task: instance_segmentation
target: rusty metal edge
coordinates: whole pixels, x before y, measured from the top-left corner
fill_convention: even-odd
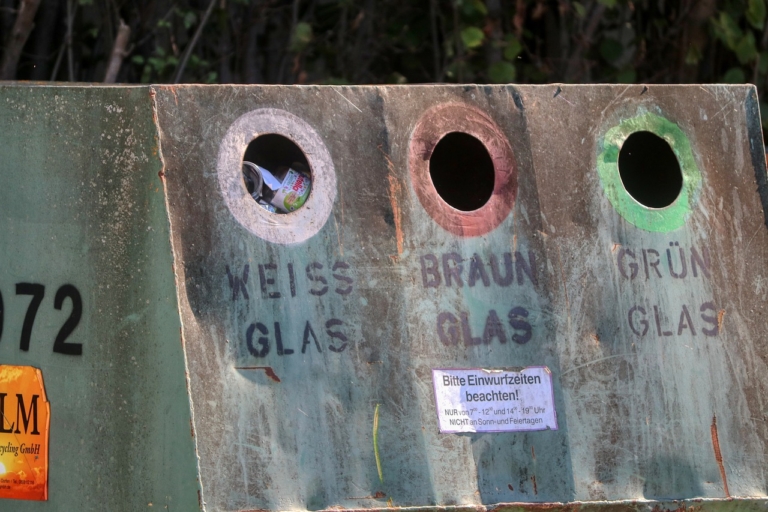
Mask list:
[[[191,385],[189,369],[189,364],[185,347],[184,323],[180,321],[180,340],[182,347],[184,362],[185,383],[190,414],[190,434],[193,439],[194,453],[196,468],[197,497],[200,512],[206,510],[205,506],[204,493],[202,486],[200,461],[198,445],[198,439],[194,431],[194,418],[195,414],[191,391]],[[169,237],[173,232],[173,221],[170,214],[169,194],[165,177],[167,167],[163,156],[161,130],[160,124],[158,120],[158,110],[156,98],[156,86],[150,85],[147,89],[152,111],[152,121],[155,127],[155,135],[158,159],[162,165],[158,175],[162,183]],[[177,271],[179,267],[176,263],[180,260],[176,252],[174,244],[170,242],[170,248],[172,259],[172,272],[175,282],[178,283]],[[183,298],[180,294],[180,287],[175,285],[178,319],[182,318],[181,302]]]

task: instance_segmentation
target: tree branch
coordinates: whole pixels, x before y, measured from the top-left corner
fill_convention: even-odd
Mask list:
[[[207,9],[203,16],[193,37],[186,47],[181,60],[179,64],[172,83],[179,83],[183,74],[185,68],[193,50],[196,45],[209,18],[215,5],[217,0],[211,0]]]
[[[105,75],[104,83],[115,83],[118,74],[123,60],[126,55],[126,48],[130,38],[131,28],[121,19],[120,19],[118,31],[115,40],[108,65]]]
[[[23,48],[34,26],[34,18],[40,4],[40,0],[22,0],[17,17],[8,40],[0,69],[0,79],[9,80],[15,79],[19,59]]]
[[[68,74],[68,80],[71,82],[75,81],[74,66],[74,59],[72,43],[73,39],[73,29],[77,6],[77,4],[74,4],[74,0],[67,0],[67,21],[66,42],[67,52]]]
[[[592,10],[588,23],[580,42],[576,47],[568,62],[564,79],[566,83],[574,81],[574,79],[581,78],[581,73],[576,70],[583,66],[583,58],[584,52],[590,48],[592,44],[592,40],[606,8],[605,4],[597,4]]]
[[[430,24],[430,28],[433,54],[434,78],[434,82],[440,82],[442,78],[440,56],[440,49],[438,39],[437,16],[437,0],[430,0],[429,10]]]

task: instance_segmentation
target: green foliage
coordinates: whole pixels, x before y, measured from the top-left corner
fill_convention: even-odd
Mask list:
[[[755,28],[761,30],[763,29],[766,13],[766,8],[764,0],[749,0],[745,16],[748,22]]]
[[[350,82],[343,78],[337,77],[332,77],[332,76],[324,79],[321,83],[321,85],[352,85]]]
[[[768,66],[768,53],[764,43],[758,47],[758,38],[762,39],[762,31],[765,27],[766,9],[765,0],[732,0],[724,3],[723,8],[711,21],[712,33],[715,39],[721,42],[730,59],[729,65],[718,79],[725,83],[746,83],[749,76],[758,76],[765,83]],[[698,53],[685,61],[698,64],[704,57],[703,53]],[[768,121],[764,118],[764,126]]]
[[[400,73],[396,72],[390,74],[386,82],[386,83],[391,84],[402,85],[408,83],[406,77]]]
[[[619,72],[616,78],[616,83],[622,83],[629,84],[637,82],[637,75],[635,70],[631,68],[623,70]]]
[[[461,32],[461,38],[464,45],[467,49],[471,49],[476,48],[482,45],[485,38],[484,32],[476,27],[470,26],[465,28]]]
[[[759,61],[758,62],[758,72],[761,76],[765,75],[768,71],[768,52],[762,52],[758,57]]]
[[[290,46],[290,51],[295,52],[300,52],[306,48],[313,39],[313,31],[311,25],[305,22],[299,22],[294,29],[291,39]]]
[[[747,80],[744,72],[741,68],[735,67],[728,70],[723,76],[722,81],[726,83],[736,84],[743,83]]]
[[[613,39],[605,38],[601,43],[599,48],[600,54],[608,63],[613,63],[621,57],[624,51],[624,49],[621,43]]]
[[[505,46],[503,53],[504,58],[510,61],[512,61],[518,57],[521,53],[523,49],[522,45],[520,43],[514,35],[510,34],[506,36]]]
[[[726,12],[720,12],[720,13],[718,18],[712,20],[715,35],[731,50],[734,50],[738,44],[739,40],[743,37],[742,32],[735,20]]]
[[[183,21],[183,25],[185,29],[189,29],[197,24],[197,15],[192,11],[188,11],[184,12],[179,10],[179,15],[181,16]]]
[[[503,61],[492,64],[489,68],[488,77],[490,82],[499,84],[515,82],[516,77],[516,70],[513,64]]]
[[[752,31],[747,31],[733,49],[738,59],[742,64],[746,64],[752,61],[756,58],[758,53],[756,48],[754,35]]]
[[[688,49],[686,53],[685,60],[685,64],[693,66],[699,63],[703,57],[701,50],[697,45],[691,45]]]
[[[465,16],[469,17],[484,16],[488,14],[487,8],[484,3],[480,0],[456,0],[457,5]]]
[[[175,55],[167,53],[162,47],[158,47],[150,57],[146,58],[140,55],[136,55],[130,61],[138,65],[142,68],[140,79],[141,83],[148,83],[153,82],[159,79],[167,80],[167,77],[170,76],[178,64],[178,59]]]
[[[77,6],[72,39],[73,80],[100,81],[109,59],[120,18],[131,27],[131,36],[118,80],[132,82],[167,82],[174,78],[197,30],[201,31],[182,72],[183,80],[201,83],[231,82],[298,83],[324,84],[458,82],[520,83],[585,82],[636,83],[755,82],[761,96],[768,94],[767,0],[664,1],[648,0],[432,0],[420,2],[405,0],[319,0],[283,1],[231,0],[215,1],[211,17],[203,20],[210,0],[154,0],[150,10],[140,2],[96,2],[92,0],[73,0]],[[69,80],[69,52],[59,52],[66,46],[66,20],[64,16],[51,26],[47,39],[36,29],[21,56],[17,79],[49,80],[58,56],[62,54],[54,79]]]
[[[213,84],[217,83],[218,75],[215,71],[211,71],[206,74],[204,79],[203,82],[207,84]]]

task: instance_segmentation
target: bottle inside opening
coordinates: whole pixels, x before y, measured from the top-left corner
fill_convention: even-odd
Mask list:
[[[290,213],[302,207],[309,196],[312,182],[311,169],[305,155],[295,143],[286,137],[276,134],[268,134],[257,137],[249,144],[244,155],[242,170],[244,183],[248,192],[261,207],[268,211],[278,214]]]

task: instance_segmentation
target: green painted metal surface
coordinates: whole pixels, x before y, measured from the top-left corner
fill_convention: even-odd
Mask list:
[[[40,367],[51,404],[49,502],[0,501],[0,510],[125,511],[145,510],[195,510],[198,506],[196,469],[190,423],[163,187],[148,87],[129,88],[0,86],[0,289],[4,305],[4,322],[0,344],[1,363]],[[54,339],[73,309],[69,299],[57,310],[54,306],[55,293],[64,284],[72,284],[82,297],[82,317],[66,343],[83,345],[81,356],[53,352]],[[43,284],[46,290],[33,324],[28,351],[20,350],[21,331],[31,297],[16,294],[16,283]]]
[[[0,243],[4,325],[0,340],[1,362],[41,367],[51,405],[50,501],[44,503],[0,501],[0,510],[141,510],[285,510],[352,509],[467,510],[766,510],[768,441],[768,344],[764,322],[768,252],[766,172],[755,89],[744,86],[560,86],[275,87],[255,86],[40,87],[0,86]],[[438,433],[433,368],[515,368],[546,365],[552,373],[558,430],[446,434]],[[636,128],[669,135],[688,187],[671,209],[653,213],[610,191],[621,186],[604,154]],[[248,143],[261,134],[280,134],[299,144],[311,166],[314,188],[304,208],[277,217],[260,208],[246,192],[239,168]],[[430,158],[443,135],[464,131],[486,146],[495,176],[491,199],[476,211],[461,212],[444,204],[430,179]],[[66,342],[83,344],[81,357],[52,351],[53,341],[71,309],[54,307],[55,292],[68,283],[82,294],[83,316]],[[19,349],[29,295],[16,295],[16,283],[42,283],[46,290],[30,334],[29,351]]]

